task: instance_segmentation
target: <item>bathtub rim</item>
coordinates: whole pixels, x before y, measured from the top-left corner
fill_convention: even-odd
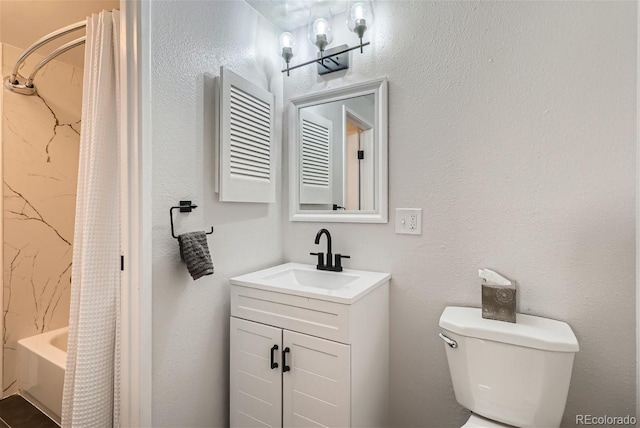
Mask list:
[[[66,369],[66,365],[67,353],[61,350],[50,342],[62,334],[68,334],[68,326],[57,329],[18,340],[18,346],[21,346],[34,353],[50,361],[55,365],[64,370]]]

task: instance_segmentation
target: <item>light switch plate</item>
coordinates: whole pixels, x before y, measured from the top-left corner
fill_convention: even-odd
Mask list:
[[[421,235],[422,231],[422,208],[396,208],[395,229],[396,234],[406,234]]]

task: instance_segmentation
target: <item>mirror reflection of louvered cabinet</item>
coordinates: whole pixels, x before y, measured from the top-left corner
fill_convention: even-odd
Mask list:
[[[333,204],[332,158],[333,152],[331,146],[332,142],[333,126],[331,121],[310,111],[301,111],[300,118],[299,136],[301,155],[299,159],[300,183],[300,204]]]
[[[220,76],[215,81],[215,146],[214,151],[217,157],[215,177],[216,190],[219,194],[220,201],[231,202],[249,202],[270,203],[275,202],[275,113],[275,95],[221,66]]]

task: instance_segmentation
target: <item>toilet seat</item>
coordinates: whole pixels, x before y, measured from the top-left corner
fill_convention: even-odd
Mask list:
[[[513,428],[513,426],[500,423],[480,416],[476,414],[472,413],[470,417],[467,421],[461,428]]]

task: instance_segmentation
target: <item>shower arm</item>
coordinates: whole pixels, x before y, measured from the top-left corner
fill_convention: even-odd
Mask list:
[[[67,43],[63,45],[48,55],[37,64],[34,68],[25,85],[27,87],[33,87],[33,81],[38,71],[47,63],[56,57],[65,52],[71,49],[81,45],[86,42],[86,35],[77,39]]]
[[[86,27],[86,20],[84,20],[67,26],[53,32],[43,37],[38,40],[21,54],[21,55],[18,59],[10,76],[10,83],[17,84],[16,78],[18,73],[18,70],[20,66],[30,54],[45,44],[56,39],[79,29]]]

